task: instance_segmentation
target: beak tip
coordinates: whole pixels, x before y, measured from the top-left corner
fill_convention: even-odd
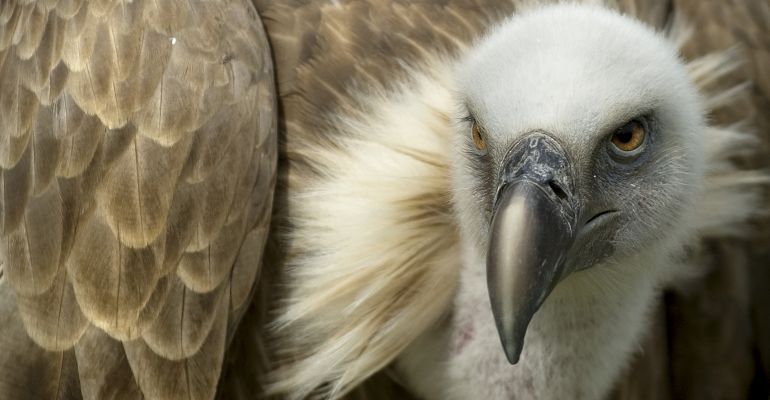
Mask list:
[[[503,351],[508,361],[511,365],[516,365],[519,361],[524,345],[524,337],[530,319],[515,321],[508,319],[498,318],[499,313],[493,312],[499,336]]]
[[[504,351],[509,364],[514,365],[518,363],[520,358],[521,350],[519,347],[513,346],[506,346]]]

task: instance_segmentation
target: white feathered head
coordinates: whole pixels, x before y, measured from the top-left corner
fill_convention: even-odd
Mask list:
[[[516,362],[529,319],[558,282],[573,272],[642,252],[679,245],[692,231],[693,204],[702,186],[705,159],[704,148],[706,128],[699,97],[673,44],[640,23],[605,9],[565,4],[516,16],[500,26],[471,51],[458,72],[458,98],[464,106],[456,132],[453,160],[454,194],[464,245],[473,266],[487,265],[487,279],[498,326],[510,362]]]

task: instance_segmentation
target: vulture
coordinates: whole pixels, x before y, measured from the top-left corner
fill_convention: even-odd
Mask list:
[[[735,271],[769,277],[746,242],[761,239],[768,171],[762,148],[770,138],[770,120],[761,112],[770,106],[770,3],[756,2],[606,0],[575,3],[515,0],[329,0],[167,0],[163,1],[7,0],[0,5],[0,399],[118,399],[390,398],[451,399],[634,398],[649,389],[632,381],[662,365],[674,367],[668,379],[688,383],[679,366],[710,352],[730,362],[750,346],[752,362],[770,369],[770,343],[754,334],[770,331],[766,317],[745,314],[746,338],[728,352],[705,339],[701,353],[683,357],[676,322],[659,317],[661,307],[675,305],[670,315],[696,319],[707,313],[664,289],[713,294],[697,284],[715,273],[734,278],[727,291],[766,287]],[[733,382],[734,393],[767,393],[760,366],[751,367],[748,381]],[[637,368],[656,349],[670,352]]]

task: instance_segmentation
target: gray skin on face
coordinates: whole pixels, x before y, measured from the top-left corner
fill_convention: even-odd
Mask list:
[[[508,360],[515,363],[522,348],[527,324],[554,286],[570,273],[601,263],[609,263],[652,247],[666,236],[660,233],[673,230],[691,201],[702,163],[695,132],[702,127],[693,90],[679,82],[688,82],[674,51],[658,40],[635,43],[630,35],[608,36],[613,29],[628,30],[629,24],[614,26],[614,20],[581,26],[579,14],[557,31],[538,24],[538,17],[510,25],[489,40],[475,52],[461,70],[461,91],[467,112],[457,132],[463,161],[454,178],[471,191],[456,195],[458,204],[473,220],[465,219],[464,237],[477,245],[479,254],[487,254],[487,278],[493,312]],[[612,136],[631,123],[636,123],[646,131],[643,144],[632,151],[623,151],[612,143]],[[486,147],[480,151],[471,138],[473,123],[478,127]],[[638,35],[652,36],[646,29],[632,24]],[[604,37],[601,47],[585,37]],[[515,41],[518,31],[529,40]],[[657,61],[656,68],[645,67]]]

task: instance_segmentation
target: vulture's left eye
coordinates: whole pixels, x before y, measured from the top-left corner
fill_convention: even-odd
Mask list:
[[[479,126],[477,122],[473,121],[472,126],[472,135],[474,143],[476,147],[479,151],[486,151],[486,143],[482,134]]]
[[[617,130],[613,135],[611,139],[612,144],[619,150],[622,152],[631,152],[639,148],[644,143],[646,134],[645,126],[639,120],[632,120]]]

